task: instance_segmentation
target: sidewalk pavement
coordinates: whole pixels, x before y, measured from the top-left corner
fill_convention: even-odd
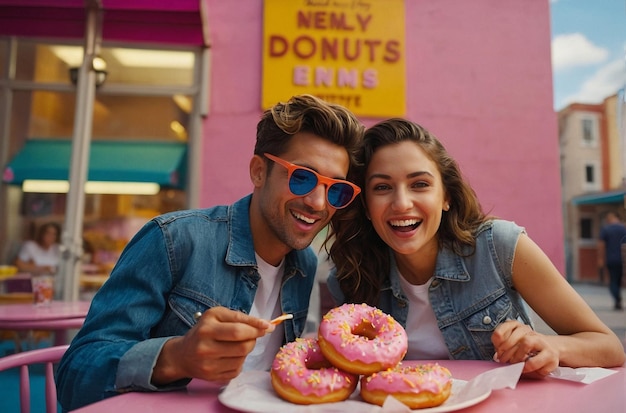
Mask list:
[[[573,283],[572,285],[605,324],[615,332],[622,342],[626,351],[626,310],[619,311],[613,309],[614,302],[609,292],[608,286],[597,283]],[[536,314],[531,311],[531,315],[533,319],[537,331],[546,334],[555,334]],[[626,290],[622,289],[622,297],[626,298]]]

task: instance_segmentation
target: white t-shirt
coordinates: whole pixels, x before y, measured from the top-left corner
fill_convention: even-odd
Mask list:
[[[442,334],[438,327],[435,315],[429,300],[428,290],[433,278],[423,285],[413,285],[400,276],[400,283],[403,290],[409,301],[409,308],[406,323],[406,329],[408,337],[409,347],[405,359],[410,360],[422,360],[445,359],[449,359],[449,353]]]
[[[280,315],[281,311],[279,298],[282,279],[284,271],[284,259],[276,268],[263,260],[255,254],[260,276],[259,282],[250,313],[251,316],[270,320]],[[243,366],[243,371],[252,370],[261,370],[266,371],[270,369],[275,356],[283,342],[284,334],[284,329],[279,326],[273,332],[257,339],[255,347],[247,356]]]
[[[19,259],[26,262],[32,262],[39,266],[48,266],[57,267],[59,263],[60,252],[58,244],[54,244],[47,249],[44,249],[34,241],[29,240],[24,242],[18,254]]]

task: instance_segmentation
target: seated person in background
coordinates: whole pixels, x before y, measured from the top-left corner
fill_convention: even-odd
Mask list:
[[[613,367],[623,365],[625,358],[624,349],[615,333],[604,324],[559,272],[545,254],[521,227],[512,222],[485,215],[473,190],[463,178],[458,166],[438,140],[421,126],[402,119],[391,119],[369,128],[365,133],[354,170],[354,181],[363,188],[362,199],[334,215],[331,228],[335,236],[329,253],[337,269],[329,277],[328,286],[337,302],[366,302],[391,315],[406,328],[409,339],[408,359],[498,359],[502,362],[525,362],[523,372],[530,376],[545,377],[558,366],[581,367],[586,366]],[[546,336],[533,330],[526,303],[558,334]]]
[[[360,190],[345,180],[364,127],[347,109],[307,95],[300,95],[265,111],[257,126],[256,146],[249,164],[249,174],[253,187],[252,193],[231,205],[169,213],[152,219],[133,238],[122,253],[108,280],[94,297],[84,324],[59,364],[56,380],[59,400],[64,410],[71,410],[123,392],[134,391],[165,391],[183,387],[193,378],[226,383],[244,370],[268,370],[279,347],[303,334],[316,268],[316,255],[308,246],[320,230],[326,226],[337,209],[351,203]],[[283,313],[294,317],[276,328],[267,321]]]
[[[60,239],[61,229],[58,224],[51,222],[40,226],[34,240],[25,241],[18,253],[15,264],[19,272],[27,272],[33,274],[55,274],[59,263],[60,255]]]

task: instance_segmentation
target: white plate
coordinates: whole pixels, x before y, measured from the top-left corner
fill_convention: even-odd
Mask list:
[[[278,397],[272,388],[269,373],[257,371],[249,371],[241,374],[235,379],[217,396],[221,403],[228,407],[250,413],[273,413],[287,411],[295,413],[302,412],[312,413],[317,412],[337,412],[354,411],[371,413],[382,412],[381,407],[363,402],[359,395],[358,388],[348,400],[342,402],[307,405],[299,405],[288,402]],[[440,413],[457,411],[479,403],[489,397],[491,390],[463,398],[458,397],[460,392],[468,383],[463,380],[453,379],[451,395],[442,405],[436,407],[412,410],[413,412],[426,413]]]
[[[463,380],[453,379],[453,383],[450,397],[441,405],[436,407],[412,410],[413,411],[417,412],[438,413],[451,412],[463,409],[472,406],[481,402],[490,396],[492,390],[488,390],[471,398],[462,400],[455,396],[466,386],[467,382]]]

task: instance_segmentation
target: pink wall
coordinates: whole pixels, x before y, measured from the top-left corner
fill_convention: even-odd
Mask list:
[[[563,233],[561,215],[559,156],[556,116],[553,110],[549,2],[544,0],[446,0],[406,0],[407,80],[407,117],[425,126],[439,137],[458,161],[480,198],[485,210],[526,227],[530,236],[545,250],[559,269],[564,270]],[[204,125],[204,137],[201,206],[232,202],[252,190],[247,168],[255,140],[256,124],[260,116],[261,68],[262,1],[240,0],[241,8],[220,0],[205,0],[208,4],[211,51],[210,114]],[[380,119],[362,119],[368,126]]]

